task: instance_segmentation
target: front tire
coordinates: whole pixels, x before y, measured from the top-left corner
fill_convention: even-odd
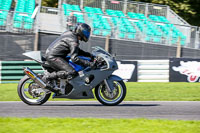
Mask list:
[[[39,87],[39,85],[32,80],[27,76],[25,75],[20,81],[18,85],[17,92],[18,90],[18,94],[21,100],[25,103],[29,105],[39,105],[43,104],[48,100],[51,95],[51,93],[47,93]]]
[[[95,95],[98,101],[104,105],[111,106],[117,105],[123,101],[126,95],[126,87],[123,81],[113,81],[114,88],[112,92],[113,93],[109,93],[104,82],[103,82],[96,87],[95,90]]]

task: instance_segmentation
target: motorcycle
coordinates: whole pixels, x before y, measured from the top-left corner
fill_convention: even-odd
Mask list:
[[[123,79],[115,75],[112,75],[113,72],[118,69],[117,63],[114,58],[110,54],[100,47],[93,47],[92,54],[96,57],[97,61],[97,68],[93,70],[89,67],[83,67],[73,63],[70,59],[70,57],[65,58],[73,68],[78,72],[78,76],[77,76],[70,80],[58,78],[52,81],[54,88],[59,89],[62,95],[53,95],[53,98],[57,98],[80,99],[89,99],[94,98],[94,94],[98,101],[104,105],[110,106],[117,105],[123,101],[126,95],[126,87],[123,81]],[[48,63],[42,55],[40,51],[33,51],[22,54],[31,58],[40,64],[45,72],[39,73],[33,72],[30,68],[26,67],[24,69],[25,75],[20,81],[18,85],[18,94],[21,100],[25,103],[29,105],[40,105],[45,103],[50,97],[52,92],[46,88],[46,83],[42,81],[42,78],[45,73],[50,73],[55,71]],[[90,60],[89,58],[83,57],[79,57],[86,60]]]

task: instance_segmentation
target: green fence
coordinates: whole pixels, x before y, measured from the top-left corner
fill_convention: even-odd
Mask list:
[[[18,83],[21,78],[25,75],[23,69],[23,67],[28,67],[34,71],[34,72],[39,73],[43,72],[42,68],[37,62],[33,61],[1,61],[0,64],[0,83]]]

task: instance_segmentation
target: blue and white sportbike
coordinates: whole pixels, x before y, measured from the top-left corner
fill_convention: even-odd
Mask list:
[[[126,95],[126,87],[122,79],[117,76],[111,74],[118,69],[117,63],[114,58],[107,52],[103,49],[99,47],[94,47],[92,53],[97,59],[98,65],[97,69],[93,70],[88,67],[83,67],[76,64],[70,61],[70,58],[65,58],[75,69],[78,73],[78,76],[70,80],[57,78],[52,83],[55,88],[60,90],[61,95],[55,95],[52,97],[57,98],[82,99],[87,99],[94,98],[94,93],[97,100],[104,105],[117,105],[123,101]],[[50,98],[52,91],[45,89],[46,85],[41,79],[45,72],[50,73],[55,71],[45,60],[41,55],[41,51],[32,51],[23,54],[29,57],[39,63],[42,67],[44,71],[43,73],[38,73],[34,72],[28,67],[24,68],[25,75],[20,81],[18,85],[18,94],[22,101],[29,105],[40,105],[46,102]],[[89,59],[83,56],[83,59],[89,60]],[[94,92],[93,90],[94,87]]]

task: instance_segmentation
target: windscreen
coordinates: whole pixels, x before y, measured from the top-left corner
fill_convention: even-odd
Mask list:
[[[91,48],[95,49],[93,51],[93,52],[97,52],[105,54],[109,56],[111,56],[109,53],[102,48],[98,46],[96,46]]]

